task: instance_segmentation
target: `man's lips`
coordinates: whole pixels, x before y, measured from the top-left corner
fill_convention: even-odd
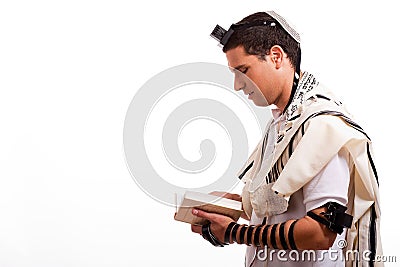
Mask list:
[[[252,91],[247,94],[246,92],[246,95],[248,95],[249,100],[254,93],[254,91]]]

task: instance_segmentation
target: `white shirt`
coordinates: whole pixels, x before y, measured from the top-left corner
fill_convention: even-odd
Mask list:
[[[341,149],[321,171],[321,172],[302,188],[292,195],[289,202],[288,210],[281,214],[267,217],[266,224],[277,224],[288,220],[304,218],[307,212],[321,206],[330,201],[346,206],[348,201],[348,190],[350,179],[349,162],[349,157],[348,152]],[[248,247],[246,253],[246,267],[260,267],[265,266],[265,259],[268,263],[268,266],[334,266],[345,266],[342,250],[338,246],[345,238],[346,230],[340,235],[338,235],[333,245],[329,251],[317,250],[319,251],[310,251],[311,254],[304,253],[302,257],[301,251],[282,251],[270,249],[265,255],[263,248],[257,248],[253,246]],[[273,109],[272,112],[274,118],[267,141],[263,162],[267,157],[272,156],[274,144],[277,136],[277,131],[283,128],[284,118],[280,113],[278,109]],[[250,221],[250,225],[257,225],[262,223],[263,218],[258,218],[253,211]],[[261,257],[256,257],[258,253]]]

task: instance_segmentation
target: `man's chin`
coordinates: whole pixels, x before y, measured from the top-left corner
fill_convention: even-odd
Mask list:
[[[266,102],[264,101],[261,101],[253,100],[253,103],[257,106],[262,107],[266,107],[270,105]]]

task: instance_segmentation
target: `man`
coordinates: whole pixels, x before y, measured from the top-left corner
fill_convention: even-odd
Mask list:
[[[225,193],[225,197],[243,201],[244,217],[249,219],[249,225],[239,225],[228,217],[193,209],[193,214],[207,219],[210,223],[204,226],[192,226],[192,231],[198,233],[215,246],[222,246],[235,243],[248,245],[246,256],[246,266],[290,266],[376,266],[374,259],[381,251],[379,231],[380,213],[377,176],[370,150],[370,141],[367,135],[352,119],[340,101],[320,84],[312,74],[300,71],[301,52],[299,34],[275,11],[255,13],[232,25],[227,31],[217,25],[212,34],[222,45],[230,67],[235,71],[235,90],[242,91],[258,106],[272,106],[273,119],[269,122],[265,135],[239,174],[239,178],[245,183],[242,196]]]

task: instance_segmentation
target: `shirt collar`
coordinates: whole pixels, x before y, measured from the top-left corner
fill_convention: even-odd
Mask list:
[[[274,121],[278,120],[282,115],[282,113],[278,107],[274,106],[275,107],[271,107],[271,110]]]

